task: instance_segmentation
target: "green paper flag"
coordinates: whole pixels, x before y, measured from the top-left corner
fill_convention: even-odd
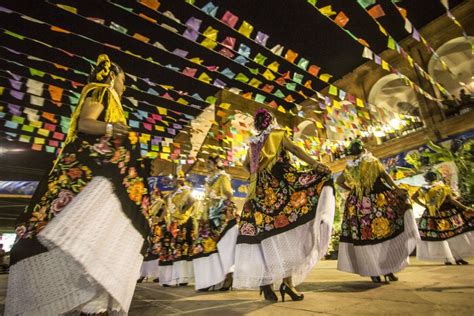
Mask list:
[[[357,1],[364,9],[374,4],[375,4],[376,0],[357,0]]]
[[[22,128],[23,131],[32,132],[34,131],[34,127],[33,127],[29,125],[23,125]]]
[[[395,49],[395,40],[390,36],[389,35],[387,47],[393,50]]]
[[[213,96],[208,96],[205,101],[207,103],[211,104],[215,104],[215,103],[217,100],[217,98]]]
[[[317,0],[307,0],[308,3],[314,6],[316,6]]]
[[[262,95],[257,93],[255,96],[255,101],[260,103],[264,103],[266,98],[266,97]]]
[[[241,82],[245,83],[249,81],[249,78],[245,75],[241,73],[239,73],[235,78],[235,80],[237,80]]]
[[[254,61],[259,64],[264,65],[265,61],[268,58],[263,55],[259,53],[254,57]]]
[[[34,68],[29,68],[30,74],[34,76],[44,77],[45,73],[41,71]]]
[[[302,81],[304,76],[300,74],[296,73],[294,73],[293,77],[293,81],[298,82],[296,83],[302,84]]]
[[[285,96],[279,88],[274,94],[276,96],[282,98],[286,97]]]
[[[287,83],[286,86],[287,89],[293,91],[295,91],[296,87],[296,83],[290,82],[291,83]]]
[[[257,68],[249,68],[249,70],[252,74],[256,75],[259,74],[259,69]]]
[[[21,35],[7,30],[5,30],[4,33],[11,36],[18,38],[18,39],[23,40],[24,38],[25,37]]]
[[[306,70],[309,64],[309,61],[304,58],[301,58],[297,64],[298,67],[304,70]]]
[[[337,87],[336,87],[332,85],[331,86],[330,84],[328,93],[335,96],[339,93],[336,91],[338,91]]]

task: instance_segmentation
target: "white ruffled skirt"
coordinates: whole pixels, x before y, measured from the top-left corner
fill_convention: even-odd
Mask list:
[[[218,287],[225,279],[227,274],[233,272],[235,260],[235,252],[238,233],[238,229],[237,225],[235,225],[226,231],[217,244],[217,252],[210,255],[193,259],[192,261],[194,272],[195,289],[197,290],[214,286]]]
[[[291,277],[294,285],[300,284],[316,264],[326,253],[330,239],[335,209],[335,200],[333,188],[329,186],[324,186],[321,192],[318,202],[315,219],[285,232],[264,239],[261,243],[253,244],[241,243],[237,244],[236,251],[234,278],[233,287],[247,289],[257,289],[261,286],[272,284],[279,284],[285,277]]]
[[[155,278],[159,277],[159,269],[160,271],[159,263],[159,259],[154,259],[156,260],[143,261],[140,271],[140,277],[153,278]]]
[[[128,312],[139,274],[143,258],[140,251],[144,241],[141,235],[133,226],[130,220],[123,212],[120,201],[115,194],[112,183],[104,177],[95,177],[38,235],[38,239],[49,251],[20,261],[10,268],[5,315],[57,315],[65,313],[95,313],[108,312],[112,314],[124,315]]]
[[[174,262],[170,265],[165,265],[159,266],[159,284],[164,285],[175,286],[184,283],[192,283],[194,279],[194,274],[193,265],[192,261],[184,260],[181,260]]]
[[[428,241],[420,240],[417,246],[417,259],[422,260],[433,261],[450,262],[452,263],[463,258],[474,256],[474,233],[470,231],[442,241]]]
[[[406,210],[404,217],[404,231],[397,236],[389,240],[379,243],[371,245],[355,245],[351,243],[339,242],[338,261],[337,269],[343,271],[358,274],[362,276],[379,276],[400,271],[408,265],[409,261],[409,256],[413,251],[420,238],[418,230],[413,214],[412,210]]]

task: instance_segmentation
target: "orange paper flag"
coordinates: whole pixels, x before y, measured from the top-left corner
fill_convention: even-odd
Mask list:
[[[48,89],[50,93],[52,100],[56,101],[57,102],[61,102],[63,91],[63,89],[59,87],[51,85],[49,85]]]
[[[140,0],[139,2],[143,5],[148,7],[152,9],[153,10],[158,10],[158,9],[160,5],[159,1],[155,0]]]
[[[285,59],[292,63],[294,63],[295,59],[298,57],[298,53],[295,52],[290,49],[286,52],[285,57]]]
[[[320,67],[319,67],[315,65],[311,65],[308,70],[308,72],[314,76],[317,76],[320,70]]]
[[[142,35],[138,33],[136,33],[132,36],[135,38],[143,42],[148,43],[150,39],[149,38]]]
[[[383,10],[381,5],[379,4],[371,8],[368,12],[372,17],[376,19],[380,17],[385,16],[385,12]]]
[[[337,15],[334,20],[336,24],[337,24],[341,27],[343,27],[348,23],[349,19],[342,10]]]
[[[48,120],[53,123],[57,123],[57,121],[54,116],[56,116],[52,113],[47,112],[43,112],[42,115],[42,117],[46,118]]]
[[[53,31],[60,32],[68,34],[70,34],[70,32],[66,30],[55,26],[51,26],[51,30]]]

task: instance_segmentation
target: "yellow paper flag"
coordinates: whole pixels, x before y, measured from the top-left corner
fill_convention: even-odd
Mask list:
[[[388,71],[390,70],[389,64],[384,60],[382,60],[382,68]]]
[[[325,73],[324,73],[320,75],[319,78],[321,80],[325,82],[329,82],[329,81],[332,77],[332,75]]]
[[[160,115],[167,115],[167,110],[166,108],[158,107],[157,108]]]
[[[221,103],[220,106],[222,109],[227,109],[225,110],[230,109],[228,108],[232,105],[229,103]]]
[[[267,69],[263,74],[263,75],[266,79],[271,81],[275,79],[275,75],[269,70]]]
[[[256,79],[257,78],[252,78],[248,84],[251,86],[256,87],[254,88],[258,88],[259,86],[262,82]]]
[[[48,137],[50,132],[49,131],[49,130],[41,128],[39,128],[37,132],[38,134],[43,136]]]
[[[41,144],[39,145],[45,144],[45,138],[41,138],[35,137],[34,140],[34,144]]]
[[[332,10],[332,6],[330,5],[324,7],[319,9],[320,12],[325,15],[329,17],[336,14],[338,12],[336,12]]]
[[[180,98],[175,102],[177,102],[184,105],[188,105],[189,103],[188,101],[182,98]]]
[[[215,40],[207,38],[205,38],[201,43],[201,45],[211,50],[212,50],[217,46],[217,42]]]
[[[363,108],[364,106],[363,100],[359,98],[356,98],[356,105]]]
[[[324,127],[318,120],[316,123],[317,128],[323,129]]]
[[[208,76],[204,71],[198,78],[198,80],[199,80],[206,83],[210,83],[212,79],[212,78]]]
[[[275,61],[273,62],[272,63],[268,65],[268,69],[272,70],[274,72],[278,72],[279,66],[280,66],[278,62]]]
[[[286,111],[284,107],[280,105],[278,107],[278,111],[283,112],[281,113],[286,113]]]
[[[238,32],[247,37],[250,38],[250,36],[254,28],[253,26],[246,21],[243,21],[243,22],[238,31]]]
[[[197,64],[201,65],[202,64],[204,60],[198,57],[193,57],[195,58],[192,58],[188,61],[190,61]]]

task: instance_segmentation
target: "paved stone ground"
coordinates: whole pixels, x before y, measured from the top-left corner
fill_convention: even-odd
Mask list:
[[[413,260],[408,268],[398,274],[400,281],[381,285],[371,283],[369,279],[342,272],[336,271],[336,261],[324,261],[319,263],[299,289],[306,295],[304,301],[298,302],[285,301],[272,304],[264,301],[256,291],[240,291],[205,293],[197,292],[191,287],[163,288],[154,283],[143,283],[137,285],[129,315],[170,315],[174,314],[209,315],[295,315],[411,315],[474,315],[474,259],[470,258],[472,265],[464,266],[448,266]],[[3,307],[6,291],[7,275],[1,275],[0,280],[0,311],[3,315]]]

